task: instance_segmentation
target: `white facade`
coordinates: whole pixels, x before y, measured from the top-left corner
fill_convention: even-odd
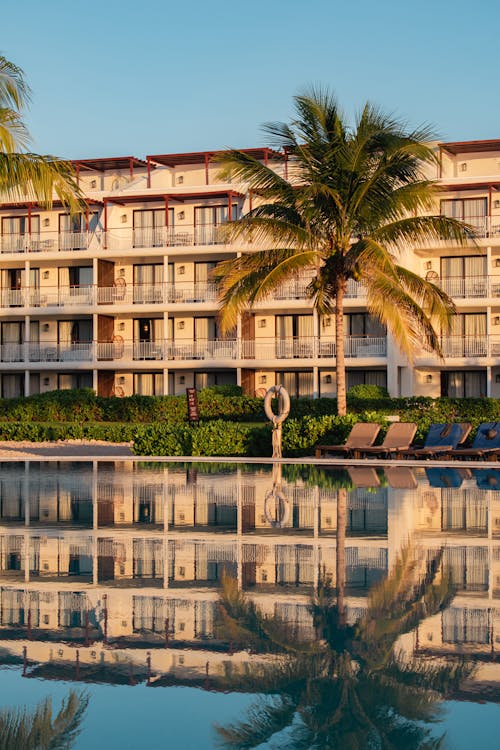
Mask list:
[[[0,357],[1,395],[7,397],[73,387],[93,387],[100,395],[181,394],[187,387],[239,383],[247,393],[261,395],[271,385],[282,382],[292,394],[316,397],[336,395],[334,318],[317,318],[305,296],[308,277],[298,277],[242,318],[233,335],[222,340],[217,329],[217,292],[209,274],[216,263],[252,246],[226,243],[222,224],[247,212],[253,202],[246,185],[217,181],[218,167],[209,153],[148,156],[144,161],[132,157],[76,161],[80,184],[88,198],[88,211],[78,219],[71,219],[61,206],[46,210],[36,205],[0,203]],[[456,302],[458,313],[452,334],[443,341],[444,360],[420,350],[410,365],[382,327],[367,314],[363,287],[351,281],[346,300],[345,347],[348,385],[371,383],[387,386],[392,395],[500,396],[500,199],[500,140],[440,145],[439,177],[444,193],[435,211],[462,218],[475,226],[480,236],[476,246],[465,248],[446,245],[413,249],[401,262],[442,286]],[[286,163],[279,153],[254,148],[253,155],[285,173]]]

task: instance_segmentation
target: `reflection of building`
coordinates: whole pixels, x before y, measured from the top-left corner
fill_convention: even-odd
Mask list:
[[[335,584],[336,516],[337,487],[342,476],[333,470],[296,471],[296,467],[283,467],[282,488],[287,507],[270,504],[271,467],[236,467],[212,474],[207,466],[140,465],[132,462],[56,464],[24,463],[0,464],[0,641],[14,651],[14,638],[32,639],[41,654],[43,642],[73,643],[96,653],[96,643],[107,642],[134,650],[144,645],[212,649],[217,642],[216,621],[218,592],[223,572],[235,577],[265,611],[286,620],[298,638],[314,637],[308,602],[313,587],[325,573]],[[346,551],[346,575],[349,619],[353,621],[364,610],[368,589],[386,573],[411,529],[425,551],[444,547],[443,560],[450,569],[458,592],[450,609],[419,627],[418,647],[440,652],[465,647],[487,655],[493,653],[500,635],[498,611],[494,604],[500,588],[500,491],[493,489],[497,477],[456,476],[407,471],[413,481],[390,482],[374,473],[377,486],[349,488]],[[63,661],[68,658],[68,645],[61,647]]]
[[[305,295],[311,276],[300,274],[243,317],[232,335],[222,339],[217,324],[217,292],[210,273],[217,263],[256,246],[256,241],[228,243],[223,225],[249,211],[258,201],[245,184],[220,181],[213,152],[118,158],[90,159],[75,162],[79,183],[88,200],[85,212],[71,217],[57,200],[50,211],[30,201],[0,204],[0,394],[5,397],[65,388],[92,387],[101,395],[182,394],[187,386],[238,383],[253,395],[280,381],[295,396],[330,396],[336,393],[335,327],[332,316],[317,317]],[[440,144],[439,175],[443,191],[434,212],[468,221],[478,232],[477,246],[461,247],[443,244],[412,249],[402,260],[409,268],[439,285],[452,297],[458,308],[451,335],[441,341],[445,362],[426,351],[417,352],[414,368],[400,354],[383,326],[367,312],[365,287],[351,280],[346,291],[344,343],[348,386],[363,383],[387,385],[392,395],[498,396],[500,392],[500,303],[500,205],[497,199],[500,140]],[[286,155],[264,148],[248,152],[283,175],[293,175]]]

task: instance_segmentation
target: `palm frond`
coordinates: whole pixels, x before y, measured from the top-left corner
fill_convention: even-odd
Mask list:
[[[76,180],[74,169],[70,163],[57,159],[51,156],[43,156],[30,153],[0,153],[0,191],[7,201],[37,201],[49,209],[52,204],[54,195],[74,213],[83,209],[83,197]]]

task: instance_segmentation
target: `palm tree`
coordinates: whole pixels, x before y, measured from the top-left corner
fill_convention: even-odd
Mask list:
[[[69,750],[73,745],[81,729],[81,723],[88,704],[88,696],[71,690],[63,702],[57,715],[53,715],[52,703],[49,698],[40,703],[31,711],[25,708],[20,710],[3,709],[0,713],[0,750]]]
[[[245,635],[251,622],[258,622],[259,636],[250,640],[253,648],[264,638],[264,653],[274,650],[277,655],[271,665],[268,661],[251,663],[244,674],[227,675],[225,686],[259,693],[262,697],[249,710],[246,717],[234,724],[216,727],[220,746],[228,749],[249,750],[278,737],[281,732],[286,731],[286,745],[297,750],[308,748],[405,748],[421,750],[440,747],[440,740],[432,737],[431,727],[440,717],[440,701],[457,687],[464,676],[470,673],[470,666],[459,658],[445,664],[436,664],[418,655],[403,657],[397,648],[398,638],[416,627],[422,620],[443,610],[452,600],[450,577],[441,571],[442,551],[438,551],[422,572],[423,559],[407,544],[401,551],[387,579],[373,588],[368,599],[367,611],[355,625],[349,625],[339,607],[337,595],[326,577],[321,582],[311,604],[311,610],[318,637],[313,644],[301,643],[291,636],[284,638],[286,624],[274,618],[265,616],[240,592],[235,603],[235,587],[225,580],[220,603],[223,627],[230,622],[230,632]]]
[[[473,237],[472,229],[455,220],[433,215],[437,186],[424,172],[437,161],[433,150],[427,143],[432,136],[428,128],[410,131],[403,124],[367,103],[351,128],[333,96],[326,91],[316,90],[295,97],[296,116],[290,124],[270,123],[264,128],[274,143],[289,159],[288,176],[283,176],[245,152],[231,151],[223,156],[222,178],[242,179],[260,203],[227,228],[230,239],[251,241],[264,249],[242,252],[241,257],[221,263],[213,274],[220,287],[221,326],[224,333],[234,328],[241,313],[260,301],[270,298],[279,285],[305,269],[314,273],[307,292],[317,313],[335,315],[338,414],[346,414],[343,308],[348,281],[353,279],[365,285],[369,312],[388,327],[402,351],[411,360],[415,347],[426,346],[441,354],[437,329],[448,330],[455,306],[441,289],[396,262],[409,246],[444,239],[461,243]]]
[[[82,208],[82,197],[71,164],[49,155],[38,155],[27,150],[31,142],[31,138],[23,119],[23,111],[30,99],[30,89],[26,83],[22,69],[0,55],[0,193],[3,201],[38,201],[46,207],[51,207],[54,193],[73,213]]]

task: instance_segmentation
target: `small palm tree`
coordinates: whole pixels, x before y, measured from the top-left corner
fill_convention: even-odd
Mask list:
[[[220,603],[224,623],[230,623],[232,634],[242,625],[241,636],[245,635],[251,621],[259,623],[260,633],[266,633],[266,653],[273,650],[278,654],[271,665],[268,661],[251,664],[244,675],[228,675],[226,685],[272,697],[258,700],[244,719],[234,724],[216,727],[220,746],[227,748],[250,749],[276,738],[286,730],[286,747],[297,748],[405,748],[422,750],[439,747],[440,741],[432,738],[431,725],[440,718],[440,700],[452,691],[470,671],[469,665],[459,658],[446,664],[437,664],[418,655],[403,657],[397,649],[397,638],[416,627],[422,620],[443,610],[451,602],[452,590],[449,575],[441,570],[442,551],[438,551],[422,571],[423,559],[408,544],[402,550],[389,576],[371,590],[366,612],[356,624],[349,625],[339,607],[337,595],[328,578],[324,577],[311,603],[311,612],[318,637],[313,644],[300,644],[293,638],[283,639],[287,624],[275,620],[274,627],[279,636],[278,640],[273,639],[272,618],[264,615],[240,593],[235,607],[235,589],[225,582]],[[255,649],[260,637],[251,641]]]
[[[283,283],[306,269],[314,273],[307,291],[317,313],[335,315],[338,414],[346,414],[343,308],[349,279],[365,284],[368,311],[390,330],[401,349],[411,361],[415,348],[426,346],[440,354],[438,327],[446,332],[455,309],[445,292],[396,261],[411,246],[443,239],[461,243],[473,236],[472,229],[453,219],[433,215],[437,186],[424,172],[437,158],[427,142],[432,137],[429,129],[410,131],[401,123],[367,103],[352,129],[330,93],[317,90],[295,97],[296,117],[290,124],[272,123],[264,127],[276,146],[290,158],[287,178],[245,153],[233,150],[224,156],[221,176],[244,181],[260,203],[228,228],[230,239],[252,241],[265,249],[242,253],[238,258],[220,263],[214,275],[220,286],[221,324],[223,332],[233,329],[240,314],[254,304],[266,299]]]
[[[53,715],[52,703],[50,699],[46,699],[37,705],[33,711],[27,709],[15,710],[5,709],[0,712],[0,750],[69,750],[73,745],[81,730],[81,725],[89,700],[87,695],[71,690],[63,702],[57,715]]]
[[[80,210],[82,205],[82,197],[71,164],[48,155],[38,155],[27,150],[31,142],[31,138],[23,119],[23,111],[30,99],[30,90],[25,80],[23,70],[0,55],[0,193],[3,201],[38,201],[47,207],[51,206],[54,194],[73,212]]]

